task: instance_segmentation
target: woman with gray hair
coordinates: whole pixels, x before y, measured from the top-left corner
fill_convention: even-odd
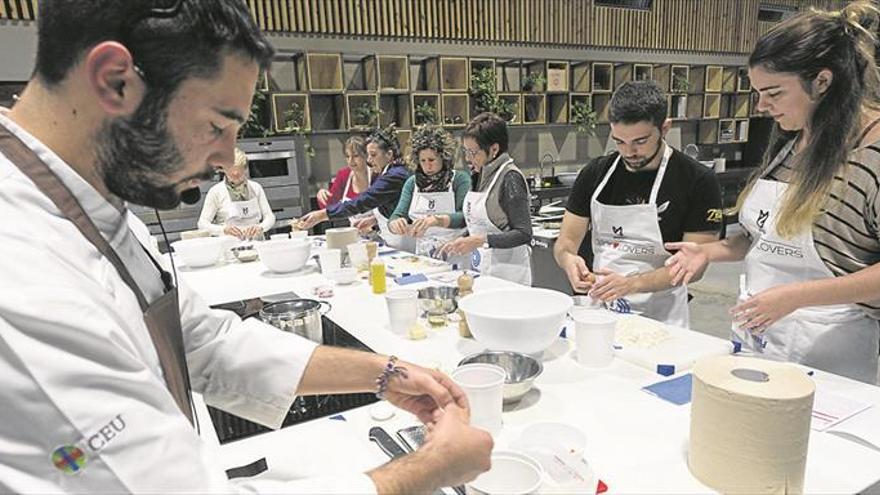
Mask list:
[[[416,172],[405,182],[396,208],[389,220],[389,230],[394,234],[416,238],[416,254],[432,256],[441,245],[459,235],[465,224],[462,208],[465,197],[471,186],[470,176],[462,170],[454,170],[455,142],[450,134],[439,127],[423,127],[415,131],[409,160]]]

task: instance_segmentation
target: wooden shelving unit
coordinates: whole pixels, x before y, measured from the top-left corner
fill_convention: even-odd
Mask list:
[[[672,65],[670,68],[670,79],[668,83],[670,88],[670,92],[675,93],[680,93],[685,94],[689,92],[690,78],[689,80],[690,67],[683,65]]]
[[[736,121],[733,119],[720,119],[718,122],[718,143],[730,143],[736,141]]]
[[[705,72],[705,78],[704,89],[706,93],[717,92],[722,92],[724,84],[724,68],[720,66],[707,66]]]
[[[343,130],[348,128],[345,109],[346,105],[342,94],[309,94],[310,110],[310,121],[312,131],[318,131]]]
[[[546,94],[523,94],[523,103],[524,111],[523,124],[542,124],[546,123]]]
[[[474,76],[478,72],[481,70],[488,69],[496,74],[496,79],[497,81],[496,63],[494,59],[470,58],[469,61],[469,75],[470,75],[468,83],[470,89],[471,85],[470,78]]]
[[[547,123],[554,124],[565,124],[569,122],[570,107],[568,94],[547,94],[547,108],[548,114],[547,119]]]
[[[734,96],[734,106],[733,117],[738,118],[748,118],[750,115],[750,97],[748,93],[739,93]]]
[[[295,93],[304,92],[308,90],[306,78],[307,69],[305,59],[302,53],[274,58],[271,64],[268,76],[264,73],[261,77],[260,82],[260,87],[265,91],[291,93]]]
[[[703,118],[704,95],[700,94],[687,94],[687,101],[686,114],[688,120],[695,120]]]
[[[339,93],[344,90],[342,70],[342,59],[340,54],[326,53],[308,53],[306,56],[309,87],[310,92],[319,93]]]
[[[693,66],[689,68],[688,75],[688,94],[701,94],[705,92],[707,71],[705,66]]]
[[[342,55],[342,66],[345,91],[376,91],[378,84],[378,72],[374,57],[369,55]]]
[[[414,126],[418,126],[430,124],[440,124],[442,120],[440,100],[440,93],[412,93],[411,98],[412,118],[411,120]],[[435,122],[426,122],[426,117],[420,114],[419,108],[425,104],[430,105],[434,110],[435,118]]]
[[[737,92],[738,76],[738,67],[723,67],[722,84],[722,92],[727,93],[733,93]]]
[[[378,94],[370,92],[365,92],[361,93],[347,93],[346,98],[347,118],[348,128],[352,130],[362,130],[374,128],[378,123],[378,117],[372,122],[367,121],[365,117],[361,115],[360,110],[365,107],[370,107],[378,110]]]
[[[610,63],[598,62],[594,62],[592,65],[592,93],[611,93],[614,88],[615,78],[614,65]]]
[[[469,86],[469,82],[468,59],[463,57],[440,57],[440,86],[441,92],[464,92],[468,90]]]
[[[591,71],[590,62],[570,63],[570,70],[572,77],[570,88],[573,93],[589,93],[591,90]]]
[[[718,144],[718,120],[703,120],[698,123],[698,140],[699,144]]]
[[[409,63],[407,55],[399,56],[377,55],[374,60],[378,68],[377,72],[378,76],[378,90],[382,93],[405,93],[410,91],[410,84]]]
[[[511,125],[521,125],[523,121],[523,110],[522,95],[519,93],[499,93],[499,98],[512,103],[514,107],[514,115],[512,119],[507,121]]]
[[[546,91],[549,93],[561,93],[569,91],[570,75],[569,77],[570,66],[568,62],[562,61],[546,61]]]
[[[301,123],[298,130],[306,131],[310,131],[311,127],[309,99],[307,94],[303,93],[272,93],[271,103],[273,127],[277,133],[289,132],[285,113],[292,109],[301,115]]]
[[[669,94],[668,98],[669,118],[676,120],[684,120],[688,119],[688,95],[684,94]]]
[[[670,80],[671,82],[671,66],[667,64],[657,64],[652,66],[652,78],[660,87],[665,93],[671,93]]]
[[[385,127],[394,122],[399,129],[408,129],[412,127],[412,118],[411,99],[409,94],[379,94],[379,108],[381,112],[379,118],[380,126]]]
[[[751,89],[750,79],[748,73],[748,69],[744,67],[739,67],[737,73],[737,87],[736,91],[740,93],[749,93]]]
[[[542,60],[527,60],[522,62],[522,91],[525,93],[529,92],[534,93],[543,93],[547,91],[547,84],[546,79],[547,75],[546,70],[546,63]],[[528,87],[526,80],[529,76],[537,74],[545,78],[545,82],[542,84],[536,85],[532,87]]]
[[[470,118],[469,113],[469,95],[465,93],[459,94],[445,93],[441,95],[442,106],[441,104],[442,116],[441,121],[443,126],[453,128],[460,127],[464,127]]]
[[[721,113],[721,95],[719,94],[708,93],[704,95],[703,104],[704,102],[702,118],[707,119],[716,119],[720,117]]]
[[[747,118],[743,119],[736,119],[736,138],[737,142],[747,142],[749,135],[749,126],[750,120]]]
[[[618,63],[613,65],[613,73],[614,75],[613,86],[615,90],[625,83],[633,80],[633,71],[634,65],[631,63]]]
[[[420,57],[410,56],[409,61],[410,69],[411,89],[416,92],[431,92],[436,93],[440,91],[440,66],[438,57]]]
[[[600,93],[598,94],[594,92],[592,95],[592,99],[593,109],[596,113],[598,123],[609,123],[609,111],[611,95],[607,93]]]
[[[646,64],[633,64],[632,81],[645,81],[653,79],[653,66]]]
[[[518,59],[501,59],[496,62],[496,75],[497,91],[509,93],[521,91],[521,80],[522,74],[521,61]]]

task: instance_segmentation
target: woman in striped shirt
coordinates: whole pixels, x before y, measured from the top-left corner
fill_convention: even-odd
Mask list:
[[[741,194],[737,207],[744,233],[710,244],[669,243],[666,248],[679,251],[667,262],[674,283],[686,282],[701,275],[710,261],[746,261],[739,303],[731,309],[734,321],[733,338],[748,353],[771,359],[792,361],[871,383],[876,382],[880,341],[880,266],[874,266],[880,257],[880,125],[879,78],[874,57],[877,11],[868,1],[858,0],[838,12],[811,11],[791,18],[760,38],[749,60],[749,74],[753,88],[759,93],[758,110],[769,113],[776,121],[764,162]]]

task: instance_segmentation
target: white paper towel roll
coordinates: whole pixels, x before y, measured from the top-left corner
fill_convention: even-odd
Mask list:
[[[693,387],[688,462],[692,474],[706,485],[723,493],[769,494],[773,493],[788,494],[802,493],[815,385],[805,372],[790,364],[737,356],[717,356],[698,361],[693,369]]]

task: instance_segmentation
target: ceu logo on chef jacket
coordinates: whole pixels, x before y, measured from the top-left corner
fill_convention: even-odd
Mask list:
[[[88,461],[88,457],[82,449],[74,445],[66,445],[57,448],[51,455],[51,461],[56,468],[67,474],[76,474],[83,470]]]
[[[429,199],[428,202],[428,209],[430,210],[434,210],[436,206],[436,200],[432,199]]]
[[[759,229],[762,233],[766,233],[764,227],[766,222],[769,217],[769,211],[759,210],[758,218],[756,219],[756,223]]]

